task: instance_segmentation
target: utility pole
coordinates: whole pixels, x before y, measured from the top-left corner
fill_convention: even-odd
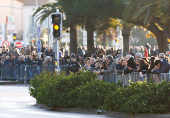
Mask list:
[[[52,16],[53,31],[53,35],[55,43],[53,47],[56,49],[54,49],[55,55],[55,60],[57,60],[57,71],[59,72],[60,71],[59,60],[59,40],[62,39],[62,13],[59,13],[59,10],[57,9],[56,13],[52,13],[51,18]]]
[[[60,71],[59,60],[59,39],[56,38],[57,42],[57,67],[58,73]],[[56,13],[59,13],[59,9],[55,10],[58,12]],[[62,23],[62,14],[61,16],[61,25]],[[62,34],[62,29],[61,27],[60,33]],[[61,37],[62,37],[62,36],[61,35]]]

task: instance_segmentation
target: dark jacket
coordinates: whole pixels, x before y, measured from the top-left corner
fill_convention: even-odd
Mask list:
[[[37,65],[40,66],[41,66],[43,61],[45,60],[42,59],[40,60],[38,60]]]
[[[81,68],[80,64],[78,62],[74,61],[75,62],[71,62],[68,64],[67,75],[68,75],[70,71],[75,73],[79,71],[79,68]]]
[[[134,68],[132,69],[136,69],[136,64],[133,57],[132,57],[127,61],[128,63],[127,67]],[[124,70],[124,74],[127,74],[133,72],[131,70],[127,70],[129,69],[127,68]]]
[[[38,63],[36,61],[28,59],[27,62],[28,65],[36,65]]]
[[[18,64],[21,65],[26,63],[22,60],[18,60]]]
[[[10,63],[9,59],[5,59],[4,64],[10,64]]]
[[[18,65],[18,58],[16,58],[11,61],[12,66],[16,65],[17,63]]]
[[[122,70],[122,72],[125,68],[126,67],[121,65],[123,64],[120,63],[116,65],[116,70]]]
[[[168,60],[164,59],[163,58],[162,64],[162,68],[161,69],[157,69],[152,72],[154,73],[169,73],[170,65],[168,62]]]
[[[123,65],[119,63],[119,64],[116,65],[117,74],[118,73],[120,74],[123,73],[123,71],[124,71],[126,66],[121,66]]]

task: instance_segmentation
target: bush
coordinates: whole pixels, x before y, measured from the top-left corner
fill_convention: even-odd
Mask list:
[[[74,90],[77,86],[81,86],[87,83],[96,79],[96,74],[91,74],[91,73],[87,71],[85,72],[81,71],[79,74],[75,74],[71,73],[69,76],[65,76],[65,73],[55,73],[53,74],[48,72],[44,72],[39,75],[40,76],[36,75],[35,79],[32,79],[31,81],[31,85],[29,89],[30,91],[30,95],[35,98],[36,98],[37,102],[37,103],[42,104],[51,108],[64,107],[69,107],[68,102],[68,96],[70,91]]]
[[[134,114],[143,113],[165,113],[169,112],[170,106],[170,81],[164,81],[158,84],[152,83],[154,82],[149,83],[145,81],[143,82],[131,83],[130,87],[122,88],[122,82],[118,81],[117,85],[112,83],[107,83],[101,80],[97,80],[96,74],[92,74],[88,71],[82,71],[78,74],[71,73],[68,77],[65,73],[52,73],[44,72],[37,76],[31,80],[31,85],[29,89],[30,91],[30,95],[36,98],[37,102],[53,109],[58,107],[67,108],[83,108],[90,109],[103,108],[109,110],[130,113]]]
[[[135,114],[140,113],[166,113],[169,111],[170,107],[170,96],[169,98],[170,92],[170,82],[168,81],[163,81],[162,83],[156,84],[152,82],[151,83],[147,83],[146,81],[142,82],[132,83],[130,84],[132,85],[126,88],[120,88],[116,90],[116,91],[109,95],[107,97],[105,100],[105,109],[110,110],[124,112]]]
[[[70,93],[70,98],[69,102],[70,106],[75,107],[90,109],[99,108],[103,108],[104,102],[105,97],[117,88],[115,84],[111,83],[107,83],[101,80],[93,80],[95,81],[88,82],[84,85],[83,86],[79,86],[74,90],[71,92]]]

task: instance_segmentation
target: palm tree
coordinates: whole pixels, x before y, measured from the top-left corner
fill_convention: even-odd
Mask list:
[[[156,37],[158,44],[160,53],[161,52],[166,52],[167,38],[170,38],[170,16],[169,18],[170,10],[170,1],[168,0],[127,0],[126,5],[126,7],[124,11],[124,19],[133,23],[144,27],[154,33]],[[160,27],[164,30],[159,30],[160,28]]]
[[[66,0],[59,0],[58,3],[48,3],[43,5],[37,9],[33,15],[37,15],[38,19],[36,19],[40,21],[41,24],[48,16],[50,16],[51,13],[56,13],[56,9],[59,9],[61,13],[62,12],[66,12],[65,13],[67,17],[67,19],[63,21],[63,26],[66,27],[65,29],[69,27],[70,27],[70,53],[74,53],[77,54],[77,23],[78,21],[76,16],[77,14],[75,13],[77,13],[72,6],[72,2],[74,1]]]
[[[162,24],[166,25],[169,22],[170,18],[169,19],[170,11],[170,1],[168,0],[144,0],[146,1],[142,0],[130,0],[130,1],[126,7],[124,14],[125,18],[131,17],[132,20],[139,19],[143,19],[144,17],[144,23],[146,27],[147,25],[148,27],[149,23],[153,17],[159,18],[160,19]],[[130,13],[135,9],[134,14]]]

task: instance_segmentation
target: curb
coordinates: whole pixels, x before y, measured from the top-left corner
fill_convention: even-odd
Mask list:
[[[102,111],[101,115],[105,115],[111,117],[126,118],[170,118],[170,114],[161,114],[157,115],[145,114],[137,114],[133,116],[132,115],[128,113],[116,112],[112,111],[108,111],[96,109],[88,109],[72,108],[58,108],[54,110],[56,111],[67,112],[71,113],[75,113],[90,114],[99,114],[96,112],[101,111]],[[46,109],[51,110],[51,109],[45,106],[40,104],[36,104],[37,107],[38,105],[38,107]]]
[[[0,85],[5,85],[18,84],[23,84],[25,82],[13,81],[0,81]]]

